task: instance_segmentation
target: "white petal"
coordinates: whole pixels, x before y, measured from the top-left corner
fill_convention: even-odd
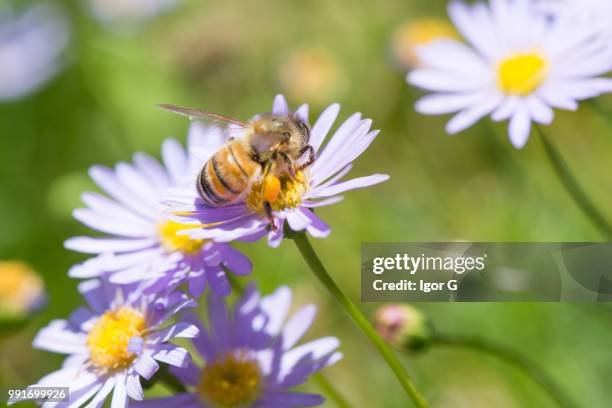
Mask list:
[[[547,105],[541,101],[538,97],[532,95],[526,99],[527,108],[531,117],[535,122],[548,125],[548,124],[552,123],[554,117],[554,113],[552,109]]]
[[[487,95],[482,92],[473,92],[469,93],[445,94],[434,94],[425,96],[418,100],[415,105],[415,109],[418,113],[434,115],[452,113],[465,109],[482,100]]]
[[[509,135],[511,142],[515,148],[520,149],[524,147],[529,137],[531,128],[531,123],[529,115],[524,107],[520,109],[518,109],[510,120],[509,129]]]
[[[463,130],[471,126],[483,117],[487,115],[497,107],[498,107],[504,97],[500,94],[493,94],[487,96],[482,100],[473,106],[461,112],[451,119],[446,126],[446,131],[450,134],[454,134]]]

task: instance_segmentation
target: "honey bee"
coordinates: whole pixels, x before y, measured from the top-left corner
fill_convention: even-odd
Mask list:
[[[273,225],[272,206],[281,191],[281,184],[279,177],[287,175],[291,178],[295,178],[296,173],[312,165],[315,160],[315,149],[309,144],[310,134],[310,127],[294,113],[282,115],[268,113],[260,115],[245,123],[229,117],[197,109],[164,104],[159,106],[168,111],[199,119],[209,123],[222,124],[241,130],[241,137],[231,137],[204,165],[197,178],[196,186],[198,194],[205,203],[214,207],[230,205],[244,198],[249,191],[253,183],[263,181],[264,210]],[[307,159],[301,164],[301,159],[308,153]]]

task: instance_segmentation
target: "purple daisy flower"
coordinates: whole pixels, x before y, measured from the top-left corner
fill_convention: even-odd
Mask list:
[[[195,306],[195,302],[177,291],[168,296],[159,294],[145,295],[137,287],[130,290],[125,286],[118,286],[98,280],[90,280],[82,283],[79,288],[90,306],[77,309],[68,320],[55,320],[39,332],[33,342],[33,347],[68,355],[61,369],[42,378],[35,386],[48,387],[54,386],[69,387],[70,401],[65,405],[72,407],[80,406],[88,402],[90,407],[101,407],[112,391],[112,408],[127,407],[129,399],[143,400],[143,390],[139,380],[141,376],[149,380],[159,368],[158,361],[177,367],[186,367],[191,359],[186,349],[173,345],[167,341],[176,338],[192,338],[198,335],[199,329],[195,326],[185,322],[163,327],[166,321],[185,308]]]
[[[163,219],[159,197],[169,187],[181,185],[184,179],[191,179],[205,163],[195,155],[187,153],[176,140],[168,139],[162,146],[163,165],[149,155],[138,153],[134,155],[133,164],[120,163],[113,169],[95,165],[90,170],[90,177],[111,197],[91,192],[83,193],[82,198],[87,207],[75,210],[74,215],[81,223],[110,236],[100,237],[75,237],[65,241],[66,248],[85,253],[98,255],[71,268],[68,275],[78,278],[90,278],[108,275],[111,282],[118,284],[128,284],[140,281],[148,281],[150,291],[173,288],[187,281],[190,295],[197,297],[202,293],[207,282],[217,294],[228,295],[231,289],[225,270],[229,270],[238,275],[248,275],[253,268],[248,258],[226,243],[218,243],[208,239],[193,239],[177,233],[189,227],[176,222]],[[215,135],[203,134],[195,124],[189,132],[188,146],[195,151],[209,149],[211,144],[216,146]]]
[[[338,115],[340,107],[337,103],[326,108],[311,128],[309,143],[316,153],[316,159],[312,165],[280,179],[280,192],[277,199],[271,203],[273,226],[265,210],[261,185],[263,180],[254,180],[249,190],[236,202],[220,207],[210,207],[198,195],[194,182],[186,188],[171,189],[164,200],[171,220],[193,226],[180,232],[196,239],[214,239],[222,243],[236,239],[254,241],[267,235],[269,245],[276,248],[282,240],[285,221],[293,231],[306,231],[314,237],[323,238],[329,235],[331,228],[314,213],[313,208],[334,204],[342,200],[341,193],[351,190],[371,186],[387,180],[388,175],[378,174],[342,181],[343,177],[350,171],[353,161],[368,148],[380,131],[370,131],[372,121],[356,113],[343,122],[323,147],[324,142]],[[274,101],[272,113],[278,115],[289,115],[290,111],[284,96],[278,95]],[[308,105],[303,105],[294,112],[304,123],[308,124]],[[234,137],[241,136],[233,129],[225,133]],[[209,158],[215,153],[216,149],[210,149],[207,153]],[[215,127],[209,127],[207,132],[218,133]],[[306,161],[304,157],[298,166]]]
[[[287,319],[291,301],[291,290],[286,287],[280,287],[271,295],[261,298],[257,290],[251,285],[231,312],[223,299],[211,293],[208,299],[208,313],[210,328],[206,329],[195,316],[187,317],[200,328],[200,336],[194,342],[195,347],[204,360],[203,368],[191,362],[186,368],[171,370],[191,391],[165,398],[144,401],[138,406],[152,408],[172,407],[177,408],[211,408],[216,407],[233,408],[237,407],[246,408],[315,406],[323,403],[325,399],[321,395],[295,392],[289,389],[304,383],[310,375],[338,361],[343,355],[337,351],[340,342],[334,337],[325,337],[296,346],[314,320],[316,312],[315,305],[307,305]]]

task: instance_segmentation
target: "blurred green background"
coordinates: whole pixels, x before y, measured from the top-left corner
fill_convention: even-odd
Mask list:
[[[61,1],[70,18],[72,34],[66,56],[67,68],[40,91],[16,101],[0,103],[0,258],[25,260],[44,276],[50,303],[23,331],[0,340],[0,389],[28,385],[60,366],[61,356],[30,349],[30,343],[37,330],[54,318],[65,318],[82,301],[76,291],[77,281],[67,278],[67,268],[85,257],[62,248],[65,238],[90,232],[70,217],[82,191],[95,188],[86,173],[88,166],[129,160],[136,150],[158,155],[162,139],[172,136],[184,141],[189,122],[154,107],[158,102],[194,106],[244,119],[270,108],[275,93],[283,92],[293,107],[308,101],[311,105],[311,119],[332,101],[342,103],[341,120],[359,110],[383,132],[356,164],[352,176],[381,172],[391,174],[390,181],[366,191],[347,193],[346,201],[318,212],[334,228],[330,238],[313,243],[334,277],[354,300],[360,297],[360,243],[371,241],[597,241],[601,238],[565,193],[548,164],[539,140],[532,138],[525,149],[517,152],[507,140],[506,125],[484,122],[457,136],[447,136],[444,131],[445,118],[419,116],[412,107],[419,91],[409,88],[389,49],[393,30],[408,20],[433,15],[445,16],[445,0],[182,1],[175,9],[133,27],[116,27],[93,20],[83,1]],[[612,307],[602,304],[419,304],[441,332],[478,336],[514,348],[535,361],[583,407],[609,407],[612,401]],[[403,407],[410,406],[395,379],[365,338],[347,319],[314,278],[290,241],[273,251],[261,243],[240,246],[255,262],[253,277],[266,293],[282,283],[292,286],[299,302],[315,302],[321,309],[312,335],[335,335],[341,339],[345,359],[326,373],[355,407]],[[470,408],[555,407],[536,385],[509,365],[473,352],[447,348],[401,358],[435,408]],[[605,210],[612,201],[612,127],[588,104],[575,113],[559,112],[549,132],[593,199]],[[612,110],[612,97],[600,98],[599,106]],[[363,303],[362,308],[370,314],[376,305]],[[27,1],[13,1],[23,7]]]

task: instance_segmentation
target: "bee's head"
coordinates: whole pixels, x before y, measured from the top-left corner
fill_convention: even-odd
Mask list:
[[[294,114],[288,115],[281,115],[265,114],[254,120],[253,127],[256,133],[266,135],[271,139],[276,140],[278,148],[285,150],[291,155],[295,152],[299,151],[308,144],[310,137],[310,127]]]

